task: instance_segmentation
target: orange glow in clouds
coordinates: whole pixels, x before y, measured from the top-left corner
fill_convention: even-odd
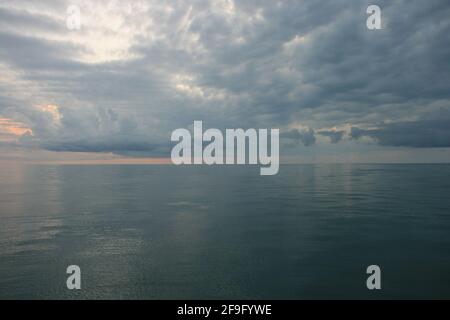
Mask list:
[[[26,134],[32,135],[33,134],[32,130],[22,123],[8,118],[0,118],[0,134],[2,137],[1,141],[2,140],[13,140],[18,137],[23,135]],[[11,139],[8,139],[8,135],[9,137]]]

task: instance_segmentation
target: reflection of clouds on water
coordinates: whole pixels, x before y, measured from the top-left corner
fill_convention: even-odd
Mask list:
[[[364,297],[365,285],[353,276],[375,260],[398,278],[397,292],[384,288],[387,297],[440,297],[449,292],[445,282],[431,276],[444,274],[450,268],[449,259],[445,254],[450,246],[448,234],[450,223],[447,197],[450,181],[442,178],[450,174],[450,165],[317,165],[313,166],[283,166],[279,175],[270,178],[258,176],[252,168],[232,167],[112,166],[38,166],[0,171],[0,298],[147,298],[172,299],[283,298]],[[67,265],[78,264],[82,271],[82,291],[77,293],[67,291],[65,286]],[[425,269],[430,270],[419,282],[411,283],[410,275],[416,275]]]
[[[86,258],[102,256],[121,255],[134,255],[139,254],[144,243],[142,239],[142,231],[137,229],[106,228],[100,232],[93,230],[86,244],[85,249],[80,252],[80,255]]]
[[[25,218],[9,218],[3,223],[0,234],[0,255],[17,254],[15,253],[34,251],[51,250],[56,248],[53,240],[62,230],[62,224],[60,219],[49,219],[45,220]]]
[[[211,207],[208,204],[196,203],[184,201],[179,201],[177,202],[171,202],[167,203],[168,208],[169,207],[176,208],[176,210],[182,210],[176,212],[195,212],[195,210],[207,210]]]
[[[60,215],[62,211],[59,186],[61,183],[59,173],[53,168],[45,167],[35,170],[28,167],[12,165],[7,165],[1,172],[1,180],[9,182],[5,185],[2,185],[2,191],[0,197],[0,204],[2,215],[2,223],[0,227],[0,254],[12,254],[22,252],[32,251],[53,250],[56,248],[56,244],[53,240],[61,233],[64,227]]]

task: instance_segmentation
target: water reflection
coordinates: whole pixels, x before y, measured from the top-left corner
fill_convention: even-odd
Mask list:
[[[88,166],[14,166],[0,170],[0,298],[306,298],[449,297],[450,240],[447,236],[450,228],[448,192],[450,188],[450,165],[303,165],[282,167],[278,175],[270,177],[259,176],[257,167]],[[383,266],[383,292],[376,297],[365,289],[365,266],[375,263]],[[65,268],[70,264],[80,265],[83,276],[83,290],[77,292],[65,290]]]

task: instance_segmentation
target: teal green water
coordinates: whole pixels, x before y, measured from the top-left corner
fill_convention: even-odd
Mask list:
[[[301,165],[297,166],[282,166],[277,176],[260,176],[258,167],[223,166],[219,167],[131,166],[19,166],[3,167],[0,172],[0,298],[89,299],[130,298],[145,299],[211,299],[384,298],[450,298],[450,165]],[[73,264],[80,265],[82,274],[82,290],[70,292],[66,287],[66,267]],[[366,267],[372,264],[380,265],[382,273],[380,291],[369,291],[366,287]]]

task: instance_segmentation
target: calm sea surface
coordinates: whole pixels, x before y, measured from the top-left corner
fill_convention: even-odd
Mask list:
[[[258,167],[223,166],[219,167],[131,166],[18,166],[5,166],[0,169],[0,298],[86,299],[91,298],[185,299],[336,298],[450,298],[450,165],[316,165],[282,166],[277,176],[260,176]],[[382,290],[375,292],[366,289],[366,267],[373,264],[380,265],[382,273]],[[66,287],[66,267],[73,264],[80,266],[82,275],[82,291],[69,291]]]

